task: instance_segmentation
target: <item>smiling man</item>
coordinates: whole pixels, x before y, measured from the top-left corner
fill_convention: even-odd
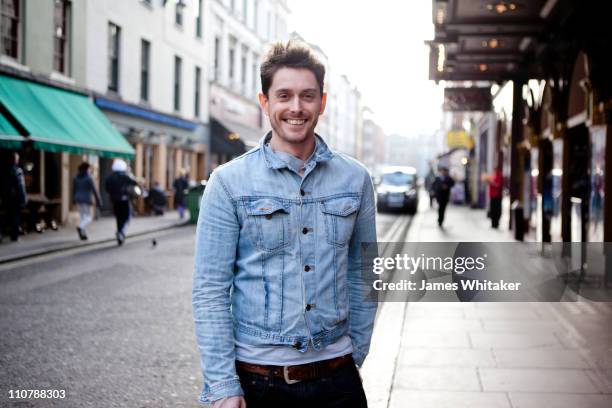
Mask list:
[[[292,41],[274,44],[261,65],[262,92],[258,99],[273,129],[263,137],[259,146],[215,170],[208,183],[202,200],[197,232],[193,296],[194,316],[204,378],[203,403],[213,403],[213,408],[300,407],[366,407],[367,403],[358,371],[368,352],[377,304],[366,300],[370,287],[362,277],[362,264],[371,262],[362,257],[361,244],[376,242],[374,195],[370,177],[366,169],[353,159],[331,151],[314,129],[325,108],[324,78],[325,69],[306,46]]]

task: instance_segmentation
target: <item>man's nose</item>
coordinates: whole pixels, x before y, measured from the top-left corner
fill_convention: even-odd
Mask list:
[[[301,110],[301,102],[299,96],[295,96],[291,99],[290,103],[290,107],[292,111],[296,112],[300,112]]]

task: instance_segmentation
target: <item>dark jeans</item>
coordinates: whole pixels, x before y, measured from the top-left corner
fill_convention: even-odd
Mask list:
[[[359,374],[355,365],[351,362],[336,369],[331,376],[307,381],[303,381],[293,384],[288,384],[281,378],[259,375],[239,370],[238,372],[248,408],[269,408],[278,407],[301,408],[367,408],[367,402]]]
[[[437,200],[438,202],[438,223],[441,227],[444,221],[446,208],[448,203],[448,200]]]
[[[502,199],[500,198],[491,198],[490,201],[490,210],[491,224],[493,228],[498,228],[499,226],[499,221],[501,216],[502,204]]]
[[[21,221],[21,208],[17,206],[12,205],[5,208],[6,226],[9,232],[10,240],[16,241],[19,237]],[[0,224],[0,228],[2,227]]]
[[[126,224],[130,217],[130,205],[129,201],[118,201],[113,204],[113,209],[116,219],[117,231],[124,235],[124,229]]]

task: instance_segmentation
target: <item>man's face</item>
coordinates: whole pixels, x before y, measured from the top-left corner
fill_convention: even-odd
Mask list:
[[[265,113],[269,118],[274,134],[286,143],[299,144],[314,136],[314,132],[319,116],[325,110],[326,93],[321,94],[315,75],[309,69],[281,68],[274,74],[267,98],[264,94],[259,94],[259,101]]]

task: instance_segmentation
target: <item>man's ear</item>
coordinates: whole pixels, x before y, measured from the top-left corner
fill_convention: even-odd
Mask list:
[[[322,96],[320,112],[319,115],[321,115],[324,113],[326,106],[327,96],[327,92],[323,92]]]
[[[265,94],[261,93],[259,93],[258,96],[259,103],[264,112],[266,116],[269,116],[268,111],[268,99]]]

